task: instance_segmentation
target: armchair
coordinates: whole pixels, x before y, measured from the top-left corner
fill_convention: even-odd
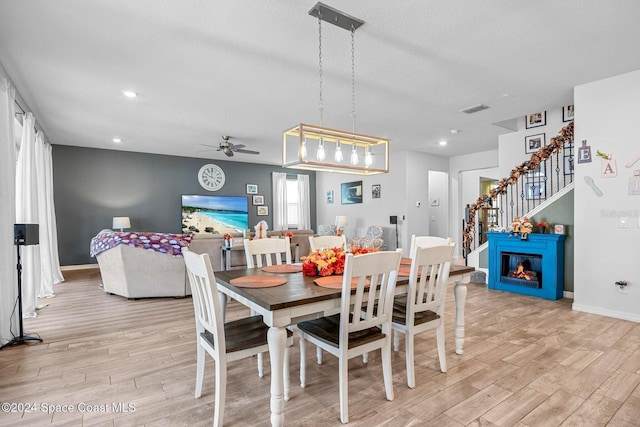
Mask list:
[[[379,226],[369,226],[364,237],[354,237],[351,241],[351,245],[361,247],[367,247],[372,248],[383,249],[384,245],[383,231],[383,227]]]

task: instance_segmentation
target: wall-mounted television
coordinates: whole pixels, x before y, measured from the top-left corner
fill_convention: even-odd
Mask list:
[[[223,234],[227,233],[240,232],[247,229],[249,225],[248,212],[248,202],[247,197],[243,196],[191,195],[182,195],[182,232],[186,233]]]

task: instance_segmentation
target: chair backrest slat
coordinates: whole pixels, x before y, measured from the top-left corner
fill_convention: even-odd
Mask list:
[[[260,267],[264,265],[279,265],[283,264],[282,254],[285,255],[284,259],[286,264],[292,264],[290,238],[285,236],[284,238],[267,238],[250,240],[244,238],[244,244],[247,268]]]
[[[311,250],[314,251],[320,250],[321,248],[330,249],[337,247],[346,250],[347,246],[346,238],[344,235],[338,236],[325,235],[323,236],[309,236],[309,241]]]
[[[395,251],[376,252],[360,255],[347,254],[345,262],[345,269],[343,277],[341,315],[340,345],[347,345],[349,333],[354,332],[383,324],[386,329],[390,324],[393,297],[402,253],[400,249]],[[352,279],[357,279],[357,286],[352,296]],[[365,316],[360,316],[363,311]]]
[[[409,287],[407,301],[407,321],[413,321],[415,313],[430,310],[440,315],[444,314],[444,303],[451,262],[455,245],[451,243],[443,246],[425,247],[415,246],[411,256],[412,260],[409,281]]]

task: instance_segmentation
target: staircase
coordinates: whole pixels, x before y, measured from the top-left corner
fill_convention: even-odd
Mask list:
[[[482,240],[482,232],[487,228],[478,214],[483,208],[493,208],[492,230],[507,230],[515,218],[530,217],[573,188],[574,170],[573,166],[574,156],[574,124],[572,120],[552,138],[549,144],[542,147],[536,152],[532,153],[530,159],[513,168],[508,177],[500,179],[498,185],[487,194],[480,196],[474,203],[467,205],[465,218],[462,224],[462,248],[465,261],[469,265],[469,256],[473,251],[477,251],[487,246]]]

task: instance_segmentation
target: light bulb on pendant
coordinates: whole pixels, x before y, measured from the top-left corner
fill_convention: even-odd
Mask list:
[[[370,151],[370,148],[367,146],[365,150],[365,156],[364,163],[366,167],[368,167],[372,165],[373,161],[372,155]]]
[[[306,160],[307,156],[306,137],[305,137],[301,145],[300,150],[300,155],[301,159]]]
[[[340,141],[337,141],[336,146],[334,157],[334,161],[337,163],[341,163],[343,160],[343,155]]]
[[[317,160],[320,161],[324,161],[326,157],[325,153],[324,144],[324,140],[321,138],[319,141],[316,157]]]
[[[357,145],[353,144],[350,158],[350,162],[352,165],[356,165],[359,163],[359,159],[357,151],[356,146]]]

